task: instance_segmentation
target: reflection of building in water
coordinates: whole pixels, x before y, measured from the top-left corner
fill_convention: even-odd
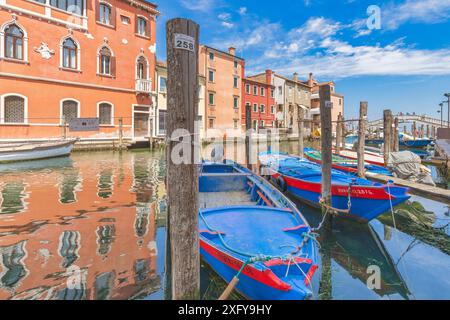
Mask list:
[[[26,191],[26,184],[21,181],[11,181],[9,182],[5,182],[0,185],[0,214],[13,214],[21,212],[25,209],[27,204],[25,200],[27,196]]]
[[[97,185],[98,191],[98,196],[101,198],[106,199],[111,197],[113,193],[113,173],[111,169],[107,169],[109,170],[103,170],[98,176],[98,187]]]
[[[0,287],[9,291],[14,291],[20,285],[20,281],[27,276],[28,272],[25,265],[24,260],[26,256],[25,246],[26,242],[22,240],[22,242],[9,246],[5,247],[0,247]]]
[[[96,167],[91,155],[74,155],[76,168],[68,171],[75,174],[65,182],[78,180],[78,186],[74,188],[75,182],[67,182],[66,186],[61,185],[61,172],[57,170],[42,170],[37,173],[24,172],[21,177],[24,182],[22,191],[14,193],[21,194],[20,199],[28,197],[27,204],[18,215],[0,215],[0,251],[1,255],[0,268],[0,299],[120,299],[137,298],[151,294],[160,288],[160,279],[156,271],[157,260],[155,246],[156,237],[155,214],[156,198],[152,199],[153,189],[148,166],[140,166],[140,183],[136,184],[130,154],[122,155],[124,163],[118,163],[118,156],[111,157],[106,162],[103,158],[101,168]],[[123,169],[123,180],[110,178],[100,181],[97,174],[111,176],[121,165]],[[98,197],[99,185],[103,187],[105,181],[110,181],[110,185],[104,188],[115,191],[107,198]],[[75,189],[76,201],[61,201],[61,194]],[[78,281],[75,273],[71,276],[69,270],[78,268],[83,274]],[[12,177],[0,173],[0,180],[7,181]],[[75,278],[76,286],[68,286],[67,280]],[[144,201],[135,206],[137,198]],[[147,158],[140,160],[142,165]],[[70,199],[71,195],[63,198]]]
[[[72,203],[77,201],[76,193],[80,191],[80,187],[82,182],[81,178],[79,175],[78,171],[73,168],[72,169],[63,171],[60,178],[59,187],[60,196],[59,197],[61,203],[66,204]]]
[[[97,251],[99,255],[105,255],[107,254],[111,251],[111,247],[115,239],[116,234],[116,230],[114,225],[105,225],[103,226],[99,226],[97,229],[97,239],[98,249]]]
[[[63,260],[61,264],[63,268],[68,268],[79,258],[78,251],[80,247],[80,233],[75,231],[64,231],[61,235],[59,243],[60,245],[58,252],[60,256],[61,256]]]

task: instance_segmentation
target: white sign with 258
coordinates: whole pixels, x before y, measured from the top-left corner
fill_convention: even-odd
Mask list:
[[[175,49],[181,49],[193,52],[195,51],[195,40],[194,38],[184,34],[175,34],[174,37],[175,44]]]

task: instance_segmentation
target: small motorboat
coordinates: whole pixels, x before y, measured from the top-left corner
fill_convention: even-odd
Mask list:
[[[17,143],[0,145],[0,163],[6,163],[22,161],[37,160],[65,156],[70,154],[77,139],[71,139],[67,140],[63,140],[35,143]]]
[[[384,159],[383,155],[372,151],[365,150],[364,154],[365,162],[371,164],[379,166],[385,166],[384,161]],[[357,152],[350,149],[342,149],[344,150],[340,150],[340,156],[346,158],[354,160],[357,160],[358,156],[357,157]]]
[[[332,167],[337,170],[355,175],[357,175],[358,171],[357,167],[358,165],[357,160],[349,159],[342,157],[338,155],[333,155],[332,160]],[[392,174],[385,166],[374,165],[366,162],[365,167],[366,172],[374,174],[380,174],[388,176],[392,176]],[[321,165],[322,161],[321,157],[321,153],[320,151],[308,148],[305,148],[304,154],[307,159],[320,165]]]
[[[317,268],[318,254],[315,236],[307,222],[294,204],[268,182],[245,168],[233,162],[224,163],[203,163],[199,178],[199,225],[200,251],[203,258],[225,281],[230,282],[235,278],[240,279],[235,289],[245,297],[254,300],[301,300],[313,298],[313,294],[311,282]]]
[[[386,185],[351,176],[336,170],[332,170],[331,180],[332,186],[332,198],[331,209],[339,213],[339,217],[351,218],[365,222],[369,221],[388,211],[392,207],[407,201],[410,197],[407,188],[397,186],[390,184]],[[286,192],[304,202],[317,207],[321,207],[323,205],[321,201],[321,191],[322,173],[321,166],[315,163],[285,154],[281,153],[261,153],[259,157],[260,163],[264,167],[262,171],[284,192]]]
[[[409,148],[421,148],[426,147],[429,145],[433,144],[433,139],[426,138],[422,138],[414,137],[404,133],[400,133],[399,136],[399,145],[402,146]]]

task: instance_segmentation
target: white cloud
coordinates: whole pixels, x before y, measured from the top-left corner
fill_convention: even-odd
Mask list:
[[[234,24],[226,21],[222,21],[221,24],[223,27],[228,28],[229,28],[229,29],[234,27]]]
[[[221,20],[227,21],[231,18],[231,14],[229,13],[222,13],[218,15],[218,18]]]
[[[179,0],[180,4],[184,7],[190,10],[194,11],[198,11],[207,12],[211,10],[215,7],[216,3],[216,0]]]
[[[240,7],[238,11],[240,15],[245,15],[247,12],[247,7]]]
[[[401,25],[408,22],[431,23],[439,23],[446,20],[450,17],[450,0],[406,0],[404,3],[396,5],[395,3],[382,8],[382,26],[391,29],[396,29]]]

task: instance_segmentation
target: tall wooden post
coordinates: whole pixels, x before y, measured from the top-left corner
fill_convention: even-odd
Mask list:
[[[200,299],[200,265],[198,227],[198,171],[195,146],[198,138],[194,135],[198,109],[197,88],[198,83],[199,25],[190,20],[177,18],[167,22],[166,27],[168,77],[167,82],[167,118],[168,141],[167,156],[167,179],[169,235],[168,243],[170,248],[171,269],[170,274],[172,289],[172,299],[176,300],[185,299]],[[189,133],[191,137],[186,137],[179,130],[181,129]],[[182,161],[174,162],[176,156],[182,156]],[[179,150],[182,145],[182,152],[173,152],[174,149]],[[186,155],[186,151],[191,153]]]
[[[150,117],[150,127],[149,144],[149,149],[152,150],[153,150],[154,143],[153,138],[153,117]]]
[[[358,138],[358,143],[357,156],[358,162],[357,166],[358,170],[358,176],[364,179],[365,175],[365,138],[366,124],[368,104],[367,102],[360,102],[360,113],[359,117]]]
[[[412,132],[412,136],[414,137],[414,141],[416,139],[417,135],[417,128],[415,120],[413,123]]]
[[[251,118],[251,107],[250,105],[246,105],[246,125],[245,144],[245,155],[247,168],[252,169],[252,166],[250,162],[250,138],[251,132],[252,126],[251,128],[252,123]]]
[[[392,131],[392,114],[391,110],[384,110],[383,118],[384,120],[384,161],[386,166],[387,164],[389,159],[389,155],[392,149],[391,142],[392,144],[392,137],[391,139]]]
[[[335,148],[336,154],[340,155],[340,151],[342,146],[342,137],[343,133],[342,126],[342,115],[340,112],[338,115],[336,126],[336,144]]]
[[[299,134],[298,141],[298,153],[299,157],[303,158],[304,156],[304,111],[302,107],[300,105],[298,108],[298,136]]]
[[[341,139],[341,150],[344,149],[345,149],[345,137],[347,132],[346,131],[345,117],[342,114],[341,116],[341,132],[342,136]]]
[[[64,115],[62,115],[62,122],[61,120],[62,126],[61,131],[62,131],[61,133],[62,137],[64,140],[67,139],[67,125],[66,120]]]
[[[119,150],[122,150],[123,146],[123,118],[119,118]]]
[[[399,152],[399,120],[397,117],[394,119],[393,134],[393,146],[392,150],[395,152]]]
[[[426,129],[426,134],[427,138],[430,138],[430,126],[431,125],[427,124]]]
[[[404,125],[404,132],[406,135],[407,131],[407,127],[408,126]]]
[[[332,107],[331,96],[331,90],[330,85],[324,85],[320,87],[319,93],[320,97],[321,133],[321,145],[322,167],[322,184],[321,197],[325,204],[331,205],[331,179],[332,157],[332,124],[331,111]]]

